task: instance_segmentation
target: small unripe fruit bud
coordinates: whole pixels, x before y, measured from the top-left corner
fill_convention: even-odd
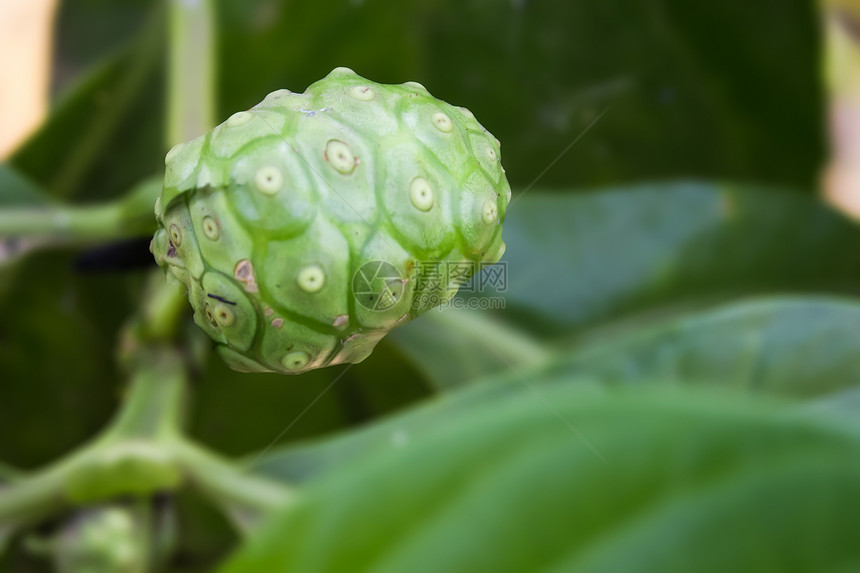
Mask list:
[[[387,331],[406,322],[455,295],[459,286],[485,265],[496,263],[505,250],[500,233],[511,191],[500,163],[499,142],[465,109],[434,99],[421,84],[384,85],[371,82],[344,68],[338,68],[300,94],[279,89],[250,110],[238,112],[204,136],[173,148],[167,155],[164,188],[155,210],[159,226],[151,247],[159,264],[187,286],[196,323],[215,340],[228,365],[238,370],[298,373],[327,365],[364,360]]]

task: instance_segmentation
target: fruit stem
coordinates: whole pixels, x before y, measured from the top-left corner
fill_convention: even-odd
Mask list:
[[[215,43],[215,11],[211,0],[169,0],[170,33],[168,103],[168,123],[167,134],[169,147],[187,141],[204,133],[215,124],[215,67],[214,63]]]
[[[140,315],[140,322],[141,330],[132,334],[140,339],[136,342],[157,341],[168,343],[175,338],[182,320],[189,308],[186,287],[177,281],[171,280],[160,270],[153,270],[149,277],[148,286],[148,292],[141,306]]]
[[[104,436],[104,440],[123,439],[150,439],[157,441],[173,438],[181,433],[188,396],[188,381],[184,361],[178,350],[168,346],[156,347],[147,346],[137,350],[135,357],[139,365],[130,380],[126,398],[120,410]]]

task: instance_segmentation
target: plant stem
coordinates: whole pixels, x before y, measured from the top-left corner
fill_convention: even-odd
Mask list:
[[[28,477],[20,479],[10,486],[0,487],[0,529],[5,528],[12,529],[42,518],[64,508],[66,504],[64,485],[83,464],[85,457],[79,454],[74,454]]]
[[[160,180],[148,179],[133,188],[125,195],[113,201],[94,205],[76,206],[60,203],[49,203],[45,205],[13,207],[0,210],[0,237],[37,238],[53,244],[82,244],[129,237],[150,235],[155,229],[153,205],[160,192]]]
[[[60,205],[45,207],[16,208],[0,211],[0,235],[21,237],[38,236],[46,236],[66,242],[85,242],[131,236],[142,234],[145,230],[130,228],[125,222],[120,204],[111,203],[89,207],[79,207]]]
[[[252,530],[262,518],[282,508],[295,499],[296,493],[282,483],[251,474],[235,462],[226,460],[195,445],[186,441],[178,441],[173,447],[173,451],[191,484],[208,496],[230,516],[240,531],[247,533]]]
[[[128,393],[124,404],[105,436],[105,440],[136,438],[151,439],[156,442],[177,437],[180,433],[186,408],[188,383],[184,361],[178,351],[168,346],[152,348],[144,348],[139,351],[139,358],[142,365],[134,374],[130,380]]]
[[[165,277],[165,273],[160,270],[154,270],[149,277],[149,293],[141,307],[141,320],[144,340],[170,342],[175,336],[180,322],[186,314],[189,308],[186,288],[183,284]]]
[[[168,144],[172,146],[203,134],[215,124],[215,68],[214,64],[215,42],[214,11],[212,0],[169,0],[170,36],[168,104]]]

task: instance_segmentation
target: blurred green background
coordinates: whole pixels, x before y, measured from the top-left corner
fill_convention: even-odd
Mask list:
[[[557,353],[561,361],[549,370],[611,382],[656,378],[775,389],[775,394],[806,397],[846,388],[858,380],[857,305],[850,297],[860,282],[860,233],[852,223],[818,203],[815,196],[826,156],[825,101],[820,69],[821,47],[817,3],[803,0],[731,0],[707,4],[678,0],[321,0],[315,1],[217,1],[217,121],[253,105],[278,87],[299,91],[340,65],[381,83],[422,82],[434,96],[469,108],[502,143],[503,161],[516,198],[505,227],[510,285],[507,308],[486,331],[515,333],[504,353],[513,361]],[[79,250],[53,250],[35,253],[0,270],[0,460],[30,469],[61,455],[99,430],[118,403],[121,377],[116,365],[117,331],[139,301],[145,269],[81,272]],[[165,150],[166,30],[162,5],[151,1],[77,0],[61,3],[56,23],[52,116],[10,159],[23,197],[34,184],[55,197],[83,202],[118,196],[144,178],[161,174]],[[264,449],[297,416],[279,446],[361,424],[507,366],[473,340],[452,342],[456,328],[434,318],[405,326],[319,398],[342,368],[331,368],[292,378],[232,373],[213,355],[194,387],[191,435],[232,456]],[[224,555],[232,538],[223,520],[191,495],[181,497],[183,538],[176,570],[205,570]],[[23,568],[24,557],[15,554],[6,566]],[[748,307],[718,307],[740,300]],[[749,299],[772,294],[793,298]]]

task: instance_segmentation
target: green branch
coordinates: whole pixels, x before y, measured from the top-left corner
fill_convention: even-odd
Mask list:
[[[294,498],[293,491],[282,484],[251,474],[245,469],[194,444],[182,435],[188,397],[188,356],[176,343],[188,307],[184,288],[154,270],[139,313],[122,332],[121,359],[130,371],[129,388],[116,418],[98,438],[58,462],[0,488],[0,535],[76,505],[101,502],[121,496],[143,497],[174,490],[186,484],[198,488],[220,505],[245,532],[261,518]],[[171,145],[192,138],[212,126],[215,106],[212,55],[214,42],[213,1],[186,2],[171,0],[169,6],[171,49],[168,130]],[[0,236],[35,237],[70,243],[95,241],[153,232],[152,208],[161,186],[158,181],[150,181],[119,201],[96,206],[76,207],[58,204],[7,210],[0,213]]]
[[[160,192],[160,179],[148,179],[138,185],[120,199],[96,205],[77,206],[60,203],[51,203],[33,206],[7,207],[0,211],[0,237],[38,238],[49,244],[85,244],[130,237],[151,235],[155,229],[153,205]]]
[[[296,492],[282,483],[252,474],[235,462],[226,460],[195,445],[184,441],[174,444],[174,450],[186,476],[191,485],[206,495],[226,512],[241,532],[248,533],[264,518],[270,514],[279,510],[296,499]]]
[[[215,44],[214,9],[212,0],[191,1],[170,0],[169,5],[170,34],[168,102],[168,120],[167,133],[169,147],[190,140],[208,131],[215,124],[215,68],[214,64]]]

